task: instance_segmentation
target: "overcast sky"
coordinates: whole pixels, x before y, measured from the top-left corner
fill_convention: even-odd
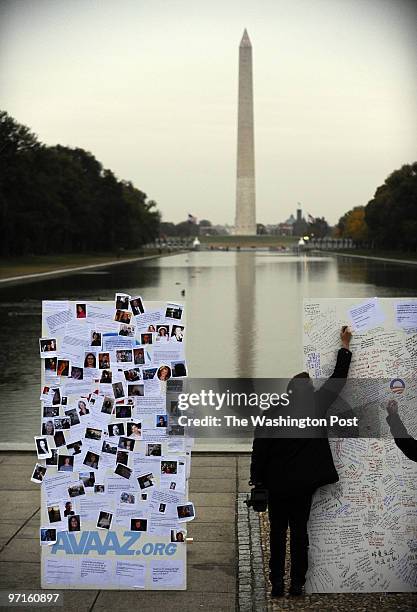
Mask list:
[[[391,171],[416,159],[416,16],[415,3],[404,0],[157,0],[0,0],[0,107],[34,131],[44,143],[84,147],[120,178],[128,179],[158,202],[164,220],[179,222],[190,213],[217,223],[234,223],[237,117],[238,47],[245,26],[253,44],[257,221],[272,224],[286,219],[300,200],[304,211],[334,223],[348,208],[366,203]]]

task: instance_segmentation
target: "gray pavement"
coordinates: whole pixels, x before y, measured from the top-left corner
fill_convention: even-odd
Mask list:
[[[264,564],[261,534],[260,515],[245,505],[246,493],[238,493],[238,506],[237,510],[238,528],[239,585],[238,590],[239,603],[238,607],[240,612],[266,612],[267,608],[266,583],[264,571]]]
[[[319,253],[329,254],[341,257],[348,257],[362,259],[372,260],[404,265],[417,265],[417,260],[413,259],[414,260],[401,259],[378,256],[362,255],[351,253],[347,253],[345,252],[341,253],[336,251],[328,250],[318,250],[314,249],[315,252],[321,252]]]
[[[148,611],[189,612],[209,610],[213,612],[278,612],[282,610],[333,612],[392,612],[396,611],[409,612],[417,610],[417,594],[350,594],[308,595],[300,599],[282,598],[271,600],[267,578],[269,527],[267,513],[259,515],[247,509],[243,502],[249,488],[247,484],[250,456],[227,453],[206,453],[193,455],[190,484],[191,498],[196,505],[197,519],[188,525],[188,534],[195,541],[187,546],[188,586],[187,591],[108,591],[102,590],[64,591],[64,607],[55,610],[90,612],[114,610],[118,612]],[[29,480],[36,459],[34,453],[0,453],[0,591],[40,590],[40,548],[38,539],[40,498],[39,487]],[[13,609],[18,610],[40,610],[29,606]]]
[[[238,609],[238,559],[236,518],[238,493],[247,490],[249,455],[238,455],[209,453],[193,455],[190,485],[190,498],[194,501],[197,512],[197,519],[189,524],[188,535],[194,538],[194,542],[188,545],[188,587],[186,591],[157,592],[153,591],[64,591],[64,602],[64,609],[72,608],[78,611],[102,611],[115,609],[119,612],[131,612],[135,609],[154,611],[159,607],[174,612],[183,612],[203,610],[232,612]],[[30,482],[31,472],[36,461],[34,453],[0,453],[0,590],[32,590],[40,588],[40,548],[38,538],[40,499],[39,486]]]

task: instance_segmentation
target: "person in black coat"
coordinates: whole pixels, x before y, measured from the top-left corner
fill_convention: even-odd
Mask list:
[[[386,419],[389,425],[392,436],[393,435],[395,443],[407,458],[417,463],[417,440],[412,437],[407,431],[398,413],[398,404],[394,399],[388,402],[387,410],[388,414],[387,419]]]
[[[284,579],[287,528],[290,527],[291,576],[290,595],[301,595],[305,583],[308,566],[308,538],[307,525],[309,518],[313,494],[318,487],[339,481],[339,479],[333,460],[326,431],[295,430],[286,430],[286,437],[261,437],[262,433],[255,434],[253,445],[251,465],[251,485],[268,490],[268,509],[270,525],[270,578],[272,585],[272,596],[281,596],[284,592]],[[304,416],[317,417],[325,417],[329,409],[341,391],[346,381],[352,355],[349,349],[352,334],[346,326],[341,331],[342,348],[338,351],[334,373],[316,392],[309,376],[306,372],[297,375],[289,382],[287,390],[291,398],[288,417],[298,416],[300,406]]]

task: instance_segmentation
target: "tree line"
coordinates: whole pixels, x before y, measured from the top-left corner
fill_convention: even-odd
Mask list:
[[[188,220],[180,222],[176,224],[172,222],[160,222],[160,239],[166,239],[171,237],[188,238],[199,236],[208,233],[211,235],[217,235],[218,233],[209,220],[203,219],[198,222],[196,219],[192,221]]]
[[[382,185],[377,188],[373,198],[364,206],[356,206],[340,218],[337,227],[337,235],[344,238],[351,238],[357,242],[388,250],[417,251],[417,162],[404,165],[390,174]]]
[[[111,170],[103,168],[102,164],[90,153],[82,149],[59,146],[46,146],[25,126],[18,123],[6,111],[0,111],[0,216],[2,228],[1,254],[6,257],[39,254],[98,252],[115,252],[125,249],[135,249],[152,240],[159,234],[160,215],[155,203],[129,181],[119,180]]]

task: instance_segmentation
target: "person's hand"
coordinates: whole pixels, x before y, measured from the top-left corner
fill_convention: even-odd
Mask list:
[[[349,349],[350,342],[352,337],[352,332],[351,332],[349,327],[347,326],[343,326],[341,330],[340,337],[342,342],[342,346],[347,349]]]
[[[396,401],[394,400],[390,400],[388,403],[386,408],[389,415],[393,415],[398,414],[398,405]]]

